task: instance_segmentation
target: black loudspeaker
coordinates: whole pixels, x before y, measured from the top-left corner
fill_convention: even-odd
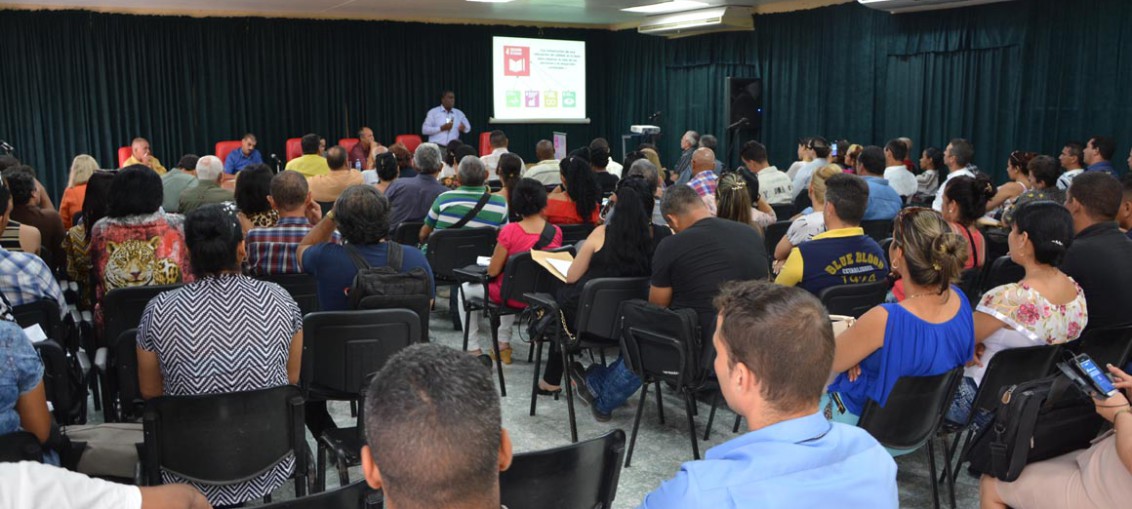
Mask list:
[[[734,124],[746,118],[748,122],[735,128],[742,130],[761,130],[763,106],[761,78],[749,78],[727,77],[727,87],[729,100],[728,107],[729,124]]]

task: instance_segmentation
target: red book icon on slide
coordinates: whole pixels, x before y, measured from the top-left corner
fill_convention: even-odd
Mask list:
[[[521,46],[504,46],[503,50],[504,62],[504,76],[520,76],[524,77],[530,75],[530,54],[529,47]]]

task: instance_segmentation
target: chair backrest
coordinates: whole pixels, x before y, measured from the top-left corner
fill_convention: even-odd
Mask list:
[[[160,293],[182,287],[181,283],[171,285],[139,286],[113,289],[104,296],[102,307],[105,319],[103,338],[111,345],[126,330],[138,327],[146,306],[151,299]]]
[[[341,488],[303,497],[262,505],[260,509],[367,509],[367,498],[373,491],[364,479]],[[376,503],[373,507],[381,507]]]
[[[132,154],[132,150],[130,146],[125,146],[123,147],[119,147],[117,151],[118,163],[118,168],[124,167],[126,161],[130,158]]]
[[[890,220],[878,220],[862,221],[860,226],[861,226],[865,234],[871,237],[878,242],[883,240],[892,236],[893,232],[893,220],[889,219]]]
[[[532,259],[530,252],[525,252],[510,256],[506,263],[502,275],[502,280],[500,292],[501,301],[505,304],[510,300],[523,300],[523,295],[527,293],[546,293],[555,295],[562,282]]]
[[[788,203],[784,204],[770,205],[775,212],[778,221],[789,221],[796,213],[796,209],[792,203]]]
[[[886,238],[879,242],[880,247],[884,253],[886,261],[886,265],[891,268],[890,249],[894,241],[891,236]]]
[[[490,143],[491,132],[481,132],[479,138],[479,153],[481,157],[489,154],[493,151]]]
[[[296,464],[295,474],[305,475],[307,471],[307,447],[303,422],[303,395],[296,386],[285,386],[242,392],[186,396],[162,396],[148,401],[143,418],[145,449],[143,461],[149,482],[159,484],[162,470],[204,485],[226,485],[252,478],[294,455]]]
[[[1025,269],[1011,260],[1009,255],[1003,255],[994,260],[989,266],[984,276],[980,285],[980,295],[991,289],[1005,284],[1018,282],[1025,277]]]
[[[43,462],[43,454],[42,447],[35,435],[26,431],[17,431],[11,433],[0,435],[0,462],[15,462],[26,461]]]
[[[961,366],[941,374],[918,377],[899,377],[883,408],[872,399],[866,404],[857,426],[866,430],[883,446],[894,449],[916,449],[934,436],[953,398],[963,372]]]
[[[583,240],[585,240],[595,227],[593,224],[573,224],[571,225],[557,225],[562,233],[562,245],[573,245]]]
[[[306,274],[278,274],[261,276],[257,279],[278,284],[289,293],[298,305],[303,315],[319,311],[320,307],[317,290],[317,281],[313,276]]]
[[[456,229],[448,228],[434,231],[428,239],[426,253],[427,259],[436,279],[446,281],[455,281],[454,270],[474,265],[478,256],[485,256],[490,257],[494,249],[498,232],[497,228],[460,228]]]
[[[419,245],[419,233],[424,224],[423,222],[402,222],[393,233],[392,241],[405,245],[416,247]]]
[[[1070,343],[1075,351],[1089,355],[1100,367],[1110,363],[1116,366],[1124,367],[1132,358],[1132,327],[1108,328],[1107,329],[1089,330],[1077,341]]]
[[[621,303],[617,311],[620,318],[622,351],[630,368],[643,379],[658,379],[674,383],[680,388],[697,384],[707,371],[703,368],[714,359],[714,351],[709,340],[707,348],[702,342],[698,318],[695,312],[689,309],[670,309],[657,306],[644,300],[630,300]]]
[[[242,140],[231,140],[229,141],[220,141],[215,144],[214,151],[215,156],[225,163],[228,154],[234,150],[240,149],[242,145]]]
[[[764,240],[767,254],[769,258],[773,258],[773,254],[776,246],[786,234],[792,222],[787,219],[780,218],[780,220],[767,226],[764,232]]]
[[[413,134],[402,134],[396,136],[395,143],[401,143],[412,153],[414,153],[416,149],[423,141],[419,135]]]
[[[69,344],[71,339],[64,329],[63,323],[60,317],[60,308],[58,303],[49,297],[13,307],[11,311],[16,321],[23,329],[38,324],[47,337],[56,341],[70,351],[75,351],[78,345]]]
[[[119,420],[126,421],[131,421],[142,415],[145,403],[141,395],[138,373],[137,344],[137,328],[132,328],[122,333],[113,344],[111,356],[112,383],[110,389],[117,393],[108,395],[112,401],[116,399],[120,404],[118,415]]]
[[[633,299],[647,299],[649,288],[649,277],[638,277],[636,278],[600,278],[592,279],[585,283],[578,307],[576,331],[589,339],[618,340],[621,334],[619,308],[621,302]]]
[[[47,400],[51,402],[52,413],[58,423],[66,425],[86,422],[85,405],[87,398],[86,387],[83,381],[82,372],[74,356],[70,356],[58,342],[51,340],[45,340],[33,344],[42,361],[43,367],[43,381]]]
[[[342,147],[346,150],[347,154],[360,142],[359,138],[342,138],[338,140],[338,145]]]
[[[999,393],[1002,387],[1013,385],[1047,376],[1053,369],[1057,361],[1062,358],[1063,345],[1038,345],[1033,347],[1013,348],[999,351],[989,361],[972,406],[972,417],[978,410],[993,411],[998,407]]]
[[[985,260],[995,260],[1002,256],[1008,255],[1009,250],[1008,243],[1008,238],[1009,230],[999,229],[988,229],[983,231],[984,242],[985,246]]]
[[[380,370],[391,356],[420,339],[420,322],[416,313],[407,309],[382,309],[312,313],[304,317],[304,337],[301,380],[304,387],[316,387],[345,394],[358,395],[366,385],[368,377]]]
[[[285,143],[285,154],[286,162],[302,156],[301,138],[288,138]]]
[[[981,296],[980,287],[983,271],[981,267],[973,267],[975,268],[966,269],[961,272],[958,286],[968,300],[972,307],[976,306]]]
[[[501,504],[513,508],[567,509],[580,508],[610,508],[615,497],[625,449],[626,436],[623,430],[616,429],[596,438],[548,450],[516,454],[509,469],[500,473]]]
[[[852,284],[844,284],[829,287],[821,291],[819,297],[829,314],[859,317],[872,308],[884,302],[888,289],[888,281],[884,279],[875,282]]]

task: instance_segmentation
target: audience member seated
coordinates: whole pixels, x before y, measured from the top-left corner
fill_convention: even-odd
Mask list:
[[[967,259],[966,244],[961,235],[954,233],[939,213],[927,208],[908,208],[895,218],[893,241],[890,251],[892,269],[904,279],[907,297],[903,302],[882,304],[865,313],[854,325],[838,336],[833,366],[834,379],[823,402],[826,415],[836,422],[856,424],[867,402],[871,400],[883,406],[898,379],[903,376],[929,376],[944,373],[971,360],[974,353],[974,335],[971,309],[966,297],[951,284],[958,278],[963,260]]]
[[[233,204],[211,204],[190,212],[185,221],[185,241],[189,249],[195,282],[158,295],[147,304],[137,331],[138,383],[142,397],[149,399],[164,395],[180,396],[227,393],[270,388],[298,382],[303,339],[302,332],[303,318],[298,306],[288,292],[278,285],[243,276],[240,268],[245,254],[242,230]],[[244,482],[222,486],[199,484],[167,472],[161,473],[164,483],[188,482],[201,490],[213,505],[240,504],[269,494],[285,482],[294,468],[294,458],[290,457],[255,478]]]
[[[744,168],[739,171],[726,174],[718,180],[716,192],[705,200],[707,205],[718,217],[750,225],[758,230],[761,234],[767,226],[776,222],[777,218],[773,209],[761,198],[758,178],[748,170]]]
[[[555,152],[553,143],[549,140],[542,139],[536,145],[536,155],[538,162],[532,165],[523,171],[522,177],[535,179],[547,186],[557,185],[561,182],[559,162],[555,157]]]
[[[141,487],[118,483],[90,477],[58,467],[27,461],[16,463],[0,463],[0,507],[20,508],[87,509],[211,509],[211,505],[195,488],[182,484]]]
[[[803,137],[797,140],[797,149],[796,154],[798,159],[792,163],[786,172],[788,177],[789,177],[793,180],[802,167],[813,160],[813,152],[808,149],[809,143],[809,138]]]
[[[702,199],[714,195],[718,184],[718,175],[714,172],[715,164],[715,157],[714,152],[710,149],[701,147],[695,150],[692,157],[692,163],[691,167],[692,177],[687,183]]]
[[[250,228],[275,226],[279,218],[278,211],[273,208],[268,198],[273,177],[273,171],[269,166],[262,164],[253,164],[243,167],[235,184],[234,197],[238,211],[238,215],[245,235]]]
[[[668,181],[669,185],[674,184],[681,185],[686,184],[692,179],[692,158],[694,151],[699,147],[700,134],[695,131],[689,130],[681,137],[680,146],[682,152],[679,159],[668,176]],[[653,161],[659,168],[660,166],[659,161]]]
[[[0,294],[14,307],[44,299],[52,299],[59,304],[61,314],[66,315],[66,302],[52,271],[44,261],[34,254],[19,252],[10,252],[0,246]],[[9,203],[4,214],[0,216],[0,226],[6,225],[12,212],[9,189],[0,185],[0,203]]]
[[[1084,149],[1084,156],[1087,166],[1085,171],[1100,171],[1114,177],[1118,176],[1111,161],[1115,153],[1116,142],[1113,138],[1106,136],[1092,136]]]
[[[443,149],[443,163],[439,178],[441,182],[446,184],[446,180],[455,178],[458,164],[457,152],[460,147],[465,145],[458,139],[452,139]]]
[[[1116,218],[1119,228],[1124,231],[1126,235],[1132,238],[1132,174],[1127,174],[1120,179],[1123,191],[1121,204]],[[1132,160],[1132,154],[1129,159]]]
[[[660,242],[653,257],[649,296],[649,302],[662,307],[694,309],[698,314],[703,342],[713,335],[715,323],[714,300],[724,282],[767,279],[768,263],[762,240],[758,233],[748,226],[714,217],[691,187],[677,185],[667,188],[661,203],[663,213],[676,234]],[[585,373],[570,372],[571,380],[577,387],[579,396],[589,404],[595,419],[604,422],[610,419],[612,411],[624,404],[642,383],[624,363],[623,356],[608,366],[593,365]]]
[[[1028,165],[1038,154],[1031,152],[1016,151],[1009,154],[1007,168],[1008,182],[999,186],[993,197],[986,205],[987,211],[993,211],[1002,207],[1003,214],[1013,207],[1018,197],[1030,189],[1030,177]]]
[[[920,174],[916,176],[918,185],[917,192],[912,202],[930,204],[943,180],[943,173],[947,171],[944,162],[944,153],[936,147],[929,147],[922,152],[920,160]]]
[[[319,175],[323,175],[329,172],[329,168],[326,161],[321,152],[321,148],[322,138],[317,134],[309,133],[301,137],[300,143],[302,152],[301,156],[287,162],[285,169],[297,171],[308,178]]]
[[[727,284],[715,301],[719,311],[713,342],[715,354],[714,367],[724,399],[730,408],[745,418],[749,432],[708,450],[703,460],[684,463],[677,474],[645,497],[642,509],[741,507],[821,507],[833,505],[844,507],[897,508],[899,504],[895,462],[867,432],[844,424],[828,422],[819,410],[819,402],[834,355],[835,346],[831,324],[820,301],[804,292],[755,281]]]
[[[940,169],[947,172],[944,182],[937,189],[935,198],[932,203],[932,208],[942,213],[942,197],[946,181],[959,176],[975,177],[975,168],[970,164],[974,157],[974,149],[970,142],[961,138],[955,138],[950,141],[944,151],[944,163],[947,169]]]
[[[180,196],[188,189],[197,186],[199,182],[196,176],[196,167],[200,158],[193,154],[188,154],[182,157],[174,168],[162,176],[163,194],[162,208],[168,213],[180,213]]]
[[[888,181],[890,186],[901,198],[908,199],[918,190],[918,182],[913,174],[909,171],[904,162],[907,158],[909,147],[899,139],[891,139],[882,150],[885,158],[885,167],[882,174],[883,178]]]
[[[388,150],[376,140],[373,130],[368,127],[362,127],[357,134],[359,140],[350,150],[348,156],[348,167],[363,170],[370,170],[375,168],[375,156]]]
[[[375,156],[374,161],[375,169],[362,171],[363,180],[366,185],[372,185],[385,194],[390,186],[399,177],[399,167],[397,166],[396,157],[392,153],[387,151]]]
[[[86,185],[92,173],[99,169],[98,163],[93,157],[84,154],[75,157],[72,163],[67,186],[60,202],[59,213],[65,229],[71,228],[74,224],[74,216],[82,211],[86,190]]]
[[[507,221],[508,210],[507,199],[503,196],[490,194],[490,189],[484,184],[488,173],[480,158],[466,157],[459,163],[458,178],[461,185],[457,189],[440,194],[432,203],[419,234],[420,243],[425,244],[433,231],[449,228],[471,215],[462,227],[498,227]],[[472,214],[485,194],[489,195],[487,201],[479,210]],[[506,160],[501,159],[501,165],[507,165]]]
[[[522,179],[517,185],[509,205],[511,210],[522,217],[521,221],[506,224],[498,233],[496,245],[486,272],[491,279],[488,285],[489,300],[494,303],[501,303],[502,274],[506,263],[511,256],[535,249],[546,250],[562,247],[562,231],[543,217],[548,201],[545,186],[532,179]],[[460,286],[465,298],[458,301],[459,316],[469,339],[467,352],[478,357],[481,353],[478,334],[483,311],[471,311],[470,321],[465,321],[464,299],[484,298],[482,285],[478,283],[465,283]],[[498,332],[500,355],[504,364],[511,364],[512,350],[510,344],[515,315],[501,316]],[[507,302],[508,307],[525,308],[527,304],[520,300],[512,299]],[[460,163],[462,172],[466,164],[473,165],[467,157]]]
[[[1073,239],[1073,221],[1069,213],[1062,205],[1050,202],[1032,202],[1016,209],[1008,240],[1011,260],[1023,267],[1026,275],[1020,282],[1006,284],[989,290],[982,298],[974,314],[976,349],[974,361],[968,364],[955,400],[947,416],[948,420],[958,424],[966,424],[978,387],[993,356],[1002,350],[1050,344],[1060,344],[1077,339],[1089,320],[1084,293],[1074,280],[1057,269]],[[975,424],[982,427],[990,420],[988,415],[978,417]]]
[[[109,189],[107,215],[91,227],[89,250],[92,262],[92,278],[95,282],[96,322],[101,324],[101,303],[105,293],[118,288],[151,285],[164,285],[193,281],[189,267],[189,254],[184,242],[183,215],[167,214],[160,210],[162,195],[161,179],[156,173],[141,165],[135,165],[121,170],[114,176]]]
[[[416,153],[410,151],[403,143],[395,143],[389,147],[389,151],[394,154],[399,170],[399,178],[411,178],[418,175],[419,167],[415,167],[416,161],[414,157]],[[475,153],[475,149],[469,146],[471,153]],[[439,150],[439,145],[436,146]]]
[[[420,174],[406,175],[406,169],[399,161],[400,175],[385,191],[385,195],[392,207],[391,213],[388,218],[389,227],[394,230],[403,222],[423,221],[436,198],[449,189],[437,181],[437,175],[441,167],[441,153],[436,144],[426,142],[418,146],[413,156],[413,163]],[[398,151],[390,149],[396,156]]]
[[[263,164],[264,162],[259,151],[255,149],[257,143],[256,136],[251,133],[246,133],[241,140],[241,147],[237,150],[233,150],[228,153],[224,162],[224,174],[231,178],[248,166],[255,164]]]
[[[257,275],[290,274],[301,273],[296,252],[300,242],[322,218],[321,207],[312,199],[308,189],[307,179],[299,173],[292,170],[286,170],[271,178],[270,191],[267,200],[278,215],[278,220],[274,225],[267,227],[254,227],[246,232],[247,266],[252,274]],[[339,243],[340,239],[339,233],[333,232],[331,242]]]
[[[893,219],[903,206],[903,199],[889,184],[883,177],[885,158],[884,152],[880,147],[872,146],[866,146],[862,150],[857,163],[856,173],[865,180],[869,188],[868,205],[862,221],[885,220]]]
[[[40,181],[38,181],[34,168],[31,168],[32,173],[36,180],[37,197],[38,201],[37,205],[42,209],[49,210],[56,210],[54,205],[48,193]],[[9,168],[22,165],[18,159],[9,155],[0,155],[0,174]]]
[[[22,430],[32,433],[45,448],[45,461],[58,466],[59,459],[56,451],[50,449],[52,418],[49,410],[44,383],[44,368],[39,355],[21,327],[15,322],[7,302],[0,302],[0,357],[4,362],[0,375],[0,436]],[[4,493],[0,492],[0,502]],[[5,288],[5,295],[10,295]]]
[[[775,166],[769,165],[766,147],[757,141],[751,140],[744,144],[740,152],[740,157],[745,167],[758,176],[760,196],[771,205],[780,205],[791,204],[793,200],[792,180],[784,173],[778,170]]]
[[[792,189],[795,199],[807,190],[813,173],[829,164],[828,158],[831,152],[831,148],[828,141],[821,136],[803,139],[805,144],[801,153],[804,164],[799,167],[793,177]],[[883,154],[881,154],[882,164],[883,170]]]
[[[1132,394],[1132,376],[1111,365],[1107,369],[1113,376],[1115,386],[1125,392],[1103,400],[1094,400],[1096,412],[1113,425],[1113,432],[1104,434],[1089,448],[1027,465],[1015,481],[1006,483],[984,474],[980,482],[980,501],[982,509],[1049,509],[1071,507],[1075,509],[1095,509],[1124,507],[1132,497],[1132,407],[1128,406]],[[1076,185],[1076,177],[1071,188]]]
[[[507,202],[515,187],[521,178],[521,174],[524,166],[522,159],[518,155],[511,153],[501,155],[496,173],[502,185],[500,190],[492,194],[500,196]],[[507,217],[509,221],[517,221],[522,220],[520,216],[508,213]]]
[[[624,179],[633,176],[638,176],[644,179],[650,184],[650,188],[654,190],[654,203],[652,215],[652,224],[668,228],[667,223],[660,211],[660,198],[663,192],[662,179],[658,167],[646,158],[641,158],[628,165],[624,173]]]
[[[366,445],[361,450],[362,471],[370,487],[382,490],[386,508],[500,508],[499,472],[509,468],[512,460],[512,445],[508,432],[502,427],[500,401],[489,372],[474,360],[452,349],[435,344],[418,344],[407,347],[391,357],[374,379],[366,393],[365,410]]]
[[[340,146],[334,146],[327,150],[326,161],[330,169],[328,173],[310,178],[309,186],[312,197],[316,202],[334,202],[344,189],[350,186],[365,184],[360,171],[348,167],[346,150]]]
[[[546,219],[554,224],[597,224],[600,220],[601,191],[595,180],[590,163],[579,155],[571,155],[560,162],[560,186],[549,195],[545,214]]]
[[[1114,220],[1122,199],[1121,186],[1117,180],[1103,172],[1086,172],[1074,178],[1065,205],[1072,217],[1075,237],[1060,267],[1063,272],[1079,284],[1087,298],[1088,322],[1086,330],[1099,330],[1132,324],[1132,314],[1128,313],[1128,303],[1132,301],[1132,265],[1125,262],[1132,259],[1132,241],[1119,230]]]
[[[508,149],[509,141],[505,133],[500,130],[492,130],[489,136],[489,142],[492,149],[491,153],[480,158],[486,168],[487,168],[489,175],[494,174],[498,165],[499,159],[502,154],[509,153]]]
[[[605,224],[596,227],[581,245],[567,273],[566,286],[560,289],[556,297],[564,316],[564,324],[572,334],[582,293],[586,283],[592,279],[614,277],[646,277],[650,275],[652,255],[660,241],[672,234],[668,226],[658,226],[651,222],[652,209],[655,205],[653,197],[655,183],[638,176],[629,175],[620,180],[613,196],[613,212]],[[545,372],[538,388],[545,394],[559,391],[563,372],[558,344],[552,341]]]
[[[1064,191],[1069,188],[1073,179],[1078,175],[1084,172],[1084,146],[1079,142],[1070,141],[1064,146],[1058,158],[1060,166],[1065,170],[1058,179],[1057,183],[1057,187]]]
[[[590,144],[589,149],[591,165],[595,175],[595,180],[598,184],[603,196],[607,196],[613,193],[619,180],[619,176],[609,172],[608,167],[612,162],[610,156],[610,150],[607,142],[601,138],[597,138]]]
[[[817,296],[825,289],[836,285],[869,283],[883,280],[889,274],[884,252],[874,239],[865,235],[860,223],[868,202],[869,188],[862,178],[849,174],[831,176],[825,183],[826,191],[823,209],[824,222],[826,231],[792,249],[775,282],[785,286],[799,286]]]
[[[151,154],[149,142],[144,138],[139,137],[132,140],[131,145],[131,156],[125,160],[121,167],[123,169],[133,165],[143,165],[160,175],[166,174],[166,169],[155,156]]]
[[[32,226],[21,224],[15,221],[9,220],[7,225],[0,233],[0,247],[13,252],[24,252],[38,254],[41,246],[41,235],[38,229]]]
[[[825,231],[824,213],[826,189],[826,185],[829,178],[844,173],[838,165],[827,165],[813,173],[810,182],[808,193],[812,206],[812,211],[803,213],[795,218],[789,227],[786,233],[778,243],[773,254],[777,264],[784,262],[794,248],[810,240],[815,236]]]
[[[65,268],[66,256],[62,249],[62,243],[65,232],[60,214],[52,209],[44,209],[39,206],[38,192],[34,172],[29,166],[21,165],[4,170],[3,176],[11,193],[12,206],[9,219],[37,228],[40,233],[42,247],[47,249],[50,267],[61,271]]]
[[[115,175],[114,171],[98,170],[91,176],[86,185],[86,195],[81,213],[81,220],[68,230],[63,242],[63,247],[67,257],[67,274],[70,280],[78,283],[80,291],[79,307],[83,310],[92,310],[94,306],[93,295],[94,290],[91,284],[91,255],[89,250],[91,229],[87,226],[96,222],[107,215],[110,187]]]
[[[1034,158],[1028,164],[1030,188],[1015,200],[1014,207],[1018,207],[1025,203],[1043,200],[1053,201],[1057,203],[1064,203],[1066,199],[1066,192],[1056,187],[1056,183],[1061,171],[1056,160],[1049,156],[1040,155]],[[1004,224],[1010,224],[1012,211],[1007,211],[1002,218]]]
[[[198,181],[198,185],[187,189],[181,194],[179,201],[179,209],[182,214],[186,214],[204,205],[234,201],[234,192],[219,186],[219,179],[223,172],[223,165],[219,158],[210,155],[201,157],[197,164],[196,174]]]

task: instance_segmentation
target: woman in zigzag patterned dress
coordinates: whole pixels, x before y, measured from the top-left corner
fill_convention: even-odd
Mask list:
[[[232,203],[205,206],[192,212],[186,218],[184,229],[196,282],[158,295],[147,306],[138,329],[139,383],[143,396],[212,394],[255,390],[296,383],[298,379],[302,338],[302,316],[298,306],[288,293],[276,284],[253,279],[239,273],[245,255],[242,231]],[[288,479],[294,468],[294,457],[289,457],[254,479],[234,485],[215,486],[194,484],[214,506],[239,504],[271,493]],[[165,484],[187,482],[163,471]]]

